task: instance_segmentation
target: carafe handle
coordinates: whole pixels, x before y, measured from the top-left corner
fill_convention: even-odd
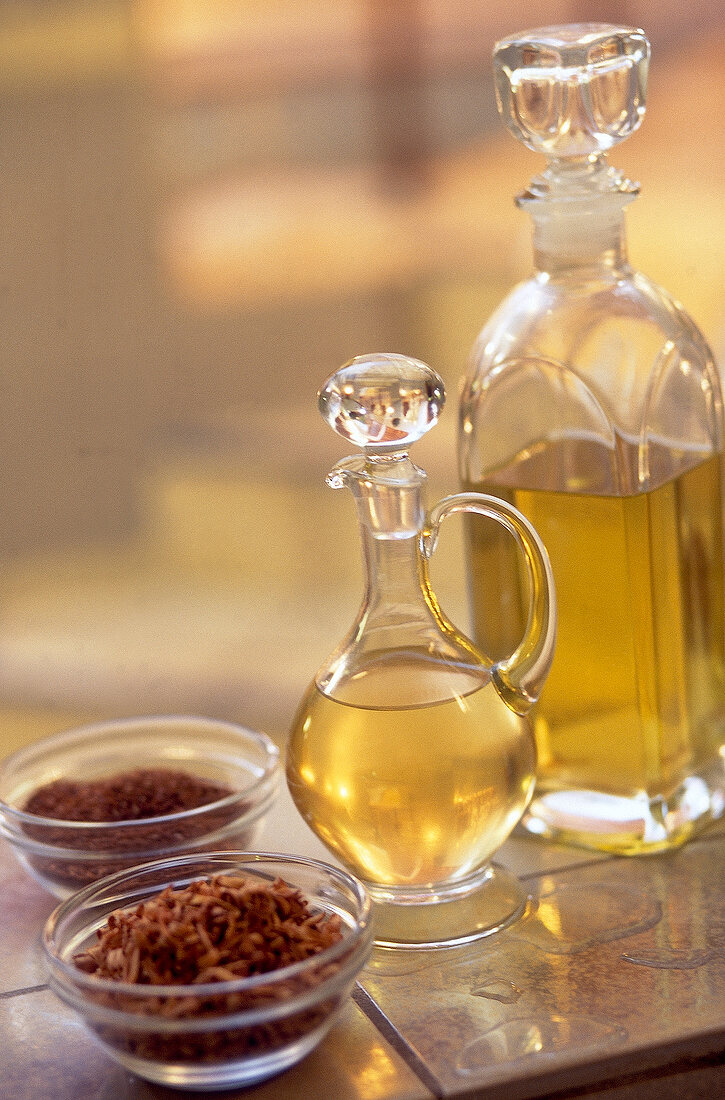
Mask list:
[[[518,714],[525,715],[538,698],[551,665],[555,644],[557,615],[554,582],[547,552],[534,528],[516,508],[497,497],[475,492],[450,495],[442,499],[427,514],[422,548],[429,560],[437,544],[440,526],[446,517],[459,513],[473,513],[496,520],[503,525],[516,540],[525,561],[529,592],[529,607],[527,624],[522,640],[510,656],[494,665],[491,676],[503,700]]]

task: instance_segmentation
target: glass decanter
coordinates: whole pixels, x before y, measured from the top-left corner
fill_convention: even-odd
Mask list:
[[[550,676],[532,713],[539,755],[537,789],[522,823],[532,832],[597,849],[634,854],[677,846],[725,807],[723,716],[722,400],[718,375],[705,339],[679,304],[627,263],[623,208],[636,197],[639,188],[607,164],[605,152],[638,128],[644,113],[649,44],[640,30],[602,25],[572,25],[530,31],[504,39],[493,50],[498,111],[515,137],[549,161],[517,201],[533,218],[535,273],[511,291],[477,338],[461,397],[459,467],[464,488],[496,494],[517,506],[532,521],[548,550],[556,583],[559,618],[557,649]],[[467,535],[476,640],[495,660],[512,651],[526,613],[526,594],[514,599],[519,566],[495,528],[470,525]]]
[[[476,493],[447,496],[426,515],[422,492],[427,475],[407,457],[410,446],[436,424],[445,397],[441,378],[426,365],[403,356],[380,354],[355,358],[332,376],[318,394],[323,419],[340,435],[363,451],[338,462],[326,480],[332,488],[349,487],[357,504],[365,572],[364,599],[351,630],[313,679],[294,720],[288,745],[287,778],[291,795],[302,816],[340,862],[365,882],[376,904],[376,937],[378,944],[426,946],[467,942],[504,926],[521,914],[526,898],[516,878],[490,860],[522,816],[534,785],[535,743],[527,713],[539,693],[553,657],[556,618],[548,557],[531,525],[508,503]],[[493,663],[445,617],[430,587],[428,565],[444,518],[460,511],[496,519],[519,549],[523,572],[528,576],[528,612],[521,637],[503,662]]]

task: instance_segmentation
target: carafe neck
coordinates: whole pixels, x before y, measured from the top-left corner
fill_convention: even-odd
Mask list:
[[[403,622],[422,614],[427,615],[427,569],[422,543],[425,514],[422,491],[426,475],[404,455],[387,457],[353,456],[337,464],[327,481],[334,487],[347,486],[352,492],[356,502],[365,571],[365,604],[367,617],[381,613]]]
[[[406,539],[423,531],[424,509],[421,490],[426,480],[426,474],[412,463],[404,451],[388,456],[353,455],[339,461],[328,476],[327,483],[333,488],[349,487],[356,501],[359,522],[364,536],[382,540]]]
[[[429,621],[430,607],[425,595],[428,591],[427,564],[422,549],[422,538],[420,533],[401,538],[376,538],[367,526],[362,525],[361,532],[365,580],[365,603],[368,626],[382,617],[389,626],[409,628],[416,620]]]

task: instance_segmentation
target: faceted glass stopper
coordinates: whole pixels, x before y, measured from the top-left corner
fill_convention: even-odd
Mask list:
[[[371,454],[405,450],[436,424],[445,401],[445,390],[441,379],[436,372],[422,362],[401,355],[387,354],[371,354],[357,357],[338,370],[319,391],[318,402],[323,419],[342,437]]]
[[[529,148],[550,158],[581,158],[604,153],[637,129],[645,112],[647,74],[650,51],[649,43],[642,30],[603,24],[572,24],[528,31],[502,39],[494,47],[494,70],[497,102],[501,116],[512,133]]]

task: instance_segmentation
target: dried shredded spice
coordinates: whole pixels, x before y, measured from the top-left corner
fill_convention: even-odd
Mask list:
[[[76,861],[33,853],[27,857],[37,871],[56,882],[74,888],[135,864],[150,853],[173,851],[191,844],[197,850],[196,838],[217,832],[244,814],[247,807],[236,800],[200,815],[191,815],[176,821],[153,823],[154,818],[199,808],[223,799],[234,793],[231,788],[179,769],[156,767],[129,770],[107,777],[86,780],[58,779],[38,787],[28,798],[22,810],[29,815],[67,823],[61,826],[27,822],[22,826],[27,835],[50,846],[75,849],[80,853],[103,853],[103,861],[80,858]],[[246,846],[248,830],[246,826],[224,840],[236,848]],[[127,827],[119,826],[120,822],[134,822]],[[218,837],[209,847],[219,847]],[[74,822],[84,827],[73,830]]]
[[[97,1002],[132,1013],[175,1020],[227,1014],[290,999],[325,980],[340,968],[334,960],[282,981],[259,985],[248,991],[196,996],[188,990],[176,997],[154,994],[153,986],[208,984],[267,974],[319,954],[342,939],[342,921],[338,915],[312,911],[302,892],[279,879],[272,883],[228,874],[194,882],[180,890],[169,886],[157,897],[128,910],[116,910],[97,933],[97,943],[73,958],[78,969],[97,977],[148,988],[149,996],[102,992],[93,995]],[[264,1024],[232,1030],[200,1031],[189,1034],[134,1033],[104,1028],[105,1038],[144,1057],[175,1059],[218,1058],[281,1046],[318,1026],[336,1005],[330,998],[322,1004]]]
[[[73,959],[78,967],[99,977],[131,983],[155,985],[198,984],[232,980],[270,972],[309,958],[342,939],[340,916],[312,913],[301,891],[278,879],[272,884],[239,876],[221,875],[209,880],[199,880],[180,890],[169,886],[156,898],[140,904],[134,909],[112,912],[106,925],[98,931],[98,944]]]

